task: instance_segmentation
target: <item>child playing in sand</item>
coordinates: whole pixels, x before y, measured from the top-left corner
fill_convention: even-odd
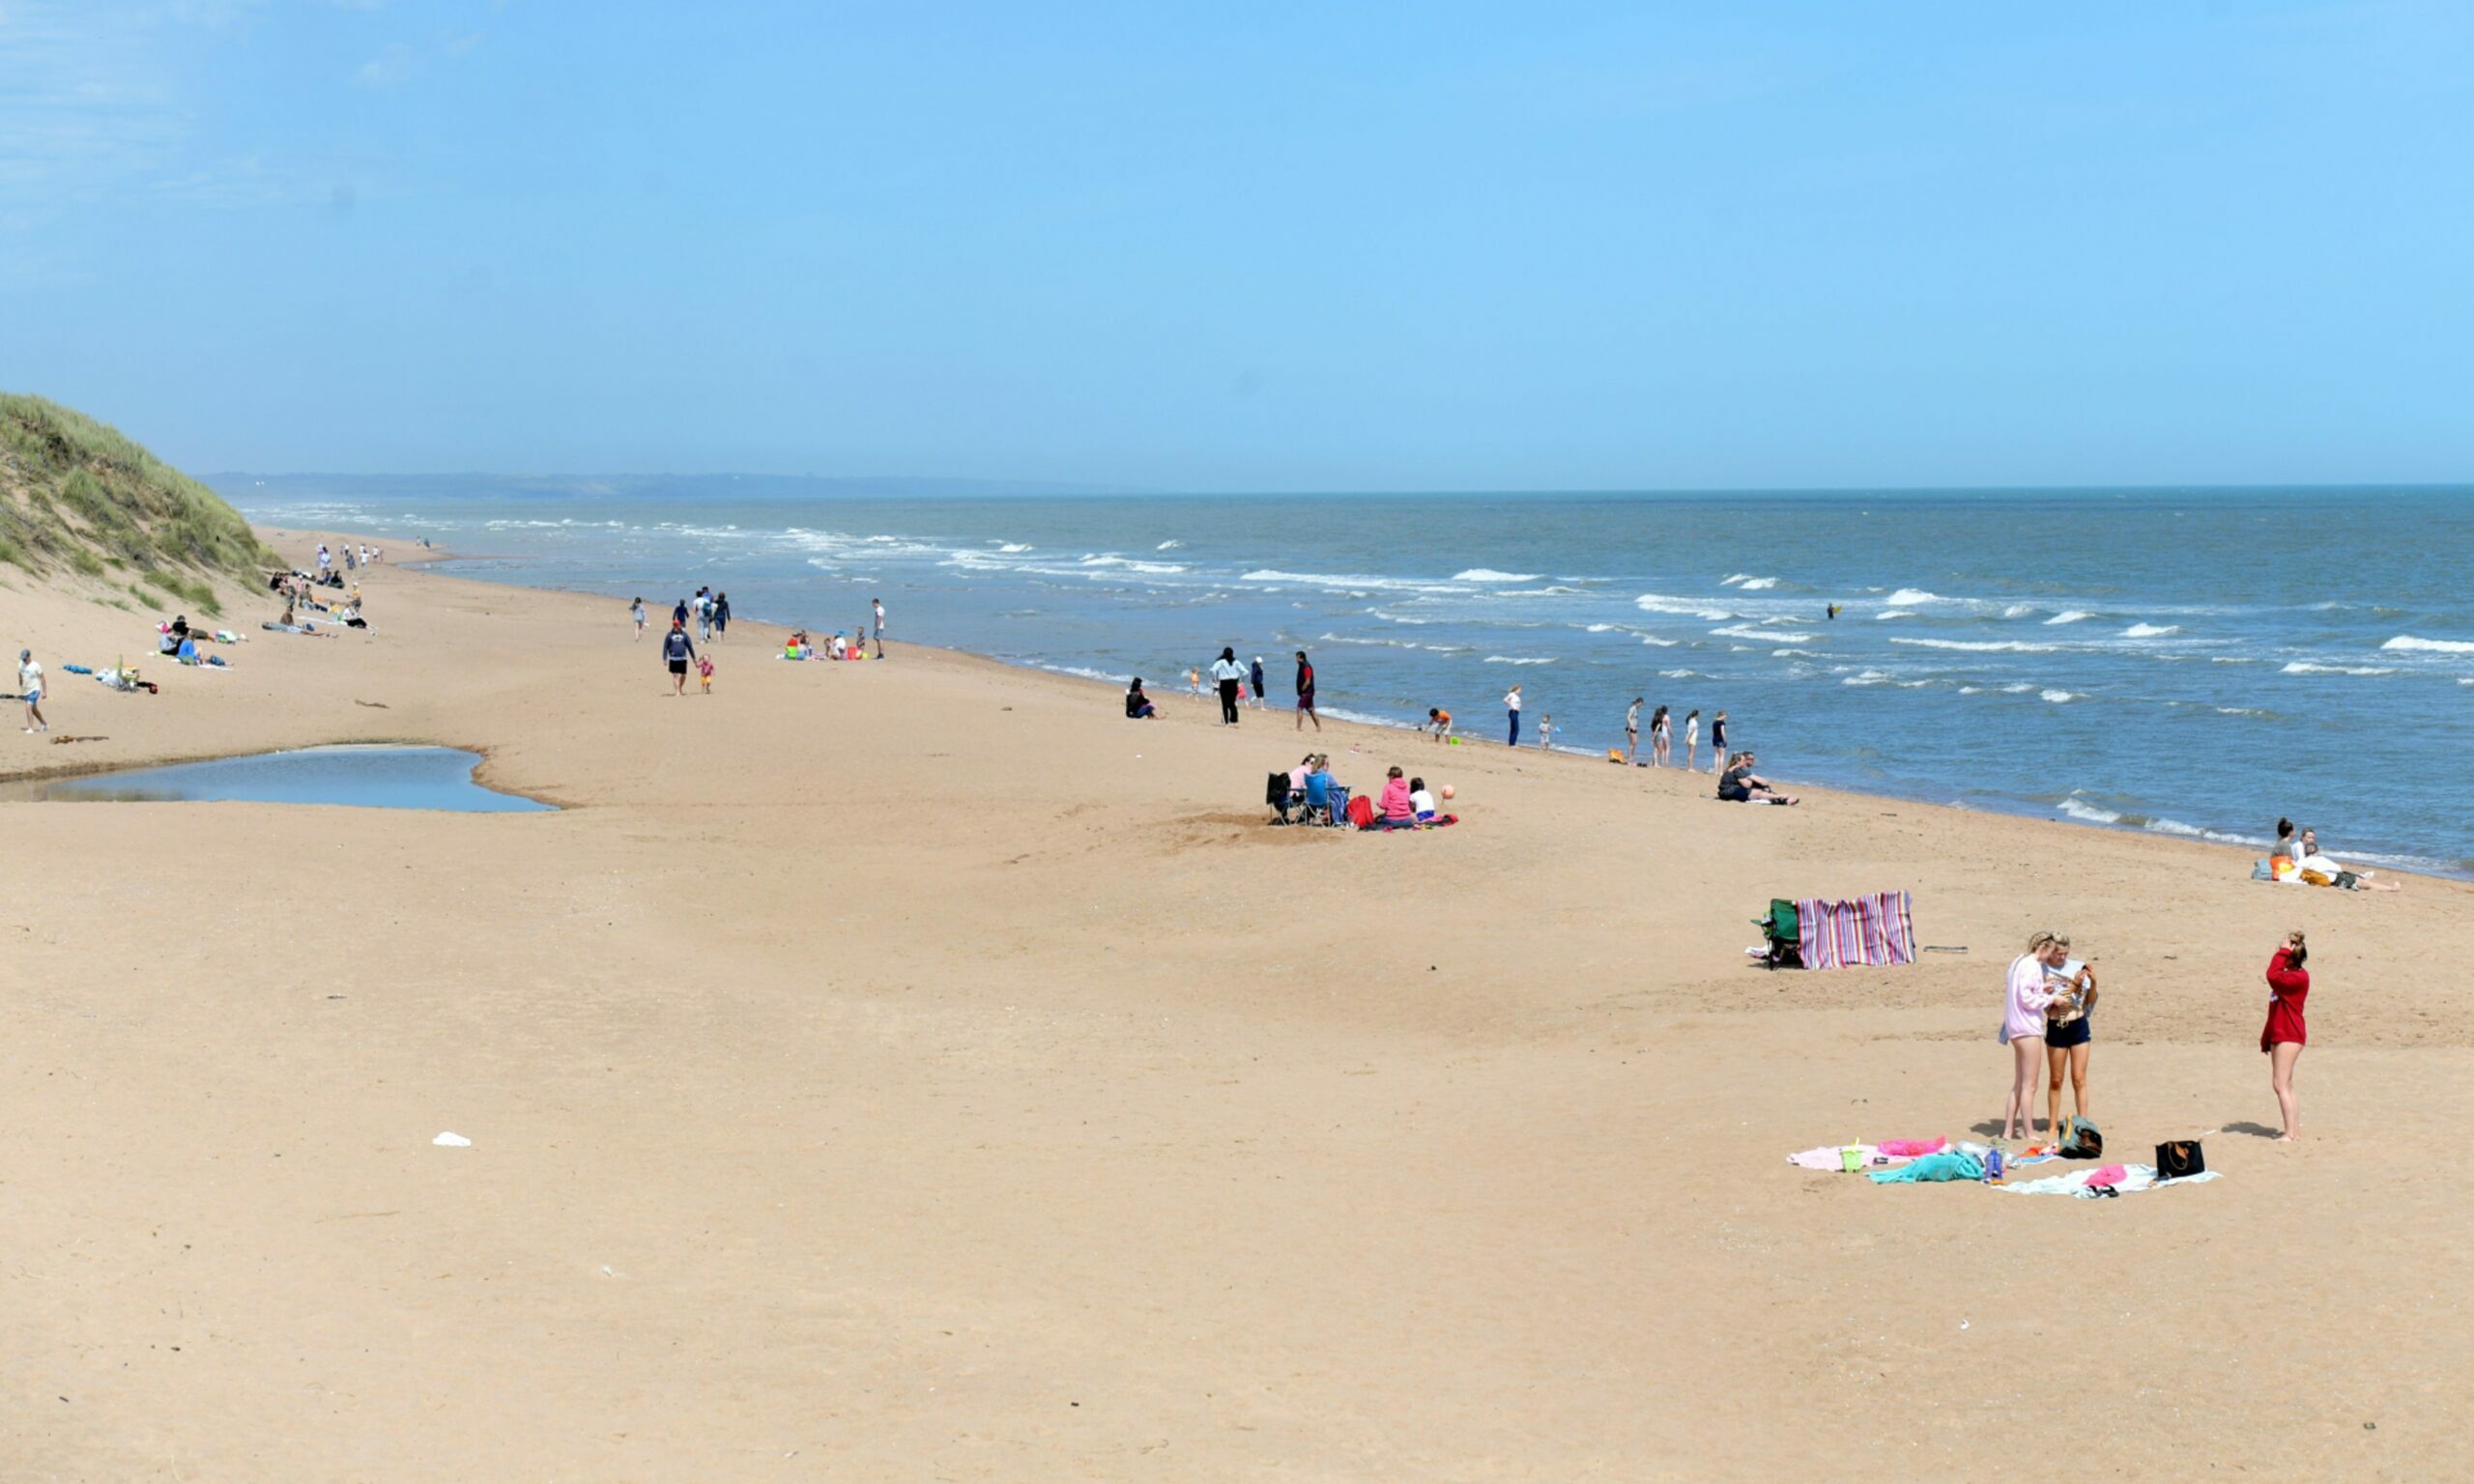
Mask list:
[[[1453,718],[1449,712],[1438,708],[1429,708],[1427,724],[1420,729],[1431,730],[1438,745],[1443,743],[1452,735]]]
[[[715,668],[710,656],[699,658],[697,665],[701,687],[703,694],[709,694]]]

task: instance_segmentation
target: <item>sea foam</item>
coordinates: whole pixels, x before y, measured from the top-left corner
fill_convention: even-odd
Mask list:
[[[2450,641],[2424,639],[2409,635],[2400,635],[2387,640],[2380,647],[2389,651],[2417,651],[2460,654],[2474,654],[2474,642]]]

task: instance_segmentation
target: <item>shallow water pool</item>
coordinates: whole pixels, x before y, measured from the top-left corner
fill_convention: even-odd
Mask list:
[[[0,797],[14,801],[95,802],[228,801],[493,813],[549,812],[556,806],[485,787],[473,781],[479,754],[443,747],[355,745],[297,750],[20,784],[10,786]]]

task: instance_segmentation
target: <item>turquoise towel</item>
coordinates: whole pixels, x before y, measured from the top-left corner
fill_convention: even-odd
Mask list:
[[[1975,1156],[1956,1151],[1946,1151],[1920,1157],[1904,1166],[1892,1169],[1868,1172],[1868,1179],[1877,1184],[1941,1182],[1983,1179],[1984,1167]]]

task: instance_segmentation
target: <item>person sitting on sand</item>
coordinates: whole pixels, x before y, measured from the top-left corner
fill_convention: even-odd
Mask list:
[[[1431,824],[1438,816],[1435,797],[1427,788],[1424,778],[1411,778],[1409,783],[1411,806],[1417,821],[1422,824]]]
[[[2398,884],[2373,882],[2367,878],[2373,872],[2350,870],[2319,851],[2315,829],[2301,831],[2297,878],[2307,885],[2327,886],[2345,890],[2393,892],[2402,890]]]
[[[1388,829],[1415,828],[1418,824],[1410,787],[1400,767],[1393,766],[1388,769],[1386,782],[1379,801],[1378,821],[1381,828]]]
[[[1800,801],[1797,797],[1777,793],[1767,780],[1752,771],[1752,765],[1758,760],[1751,752],[1735,755],[1722,775],[1718,787],[1718,797],[1725,801],[1795,806]]]
[[[1125,714],[1128,719],[1154,719],[1157,715],[1156,707],[1143,693],[1141,677],[1136,676],[1132,679],[1125,699]]]

